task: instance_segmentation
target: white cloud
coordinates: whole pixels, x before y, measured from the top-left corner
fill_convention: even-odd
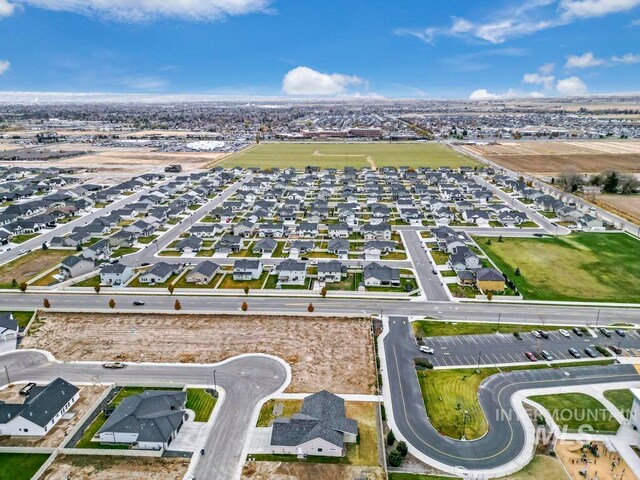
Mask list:
[[[545,89],[552,89],[555,78],[553,75],[542,75],[538,73],[526,73],[523,77],[523,82],[525,83],[532,84],[543,85]]]
[[[640,0],[561,0],[560,4],[560,8],[563,12],[564,16],[582,18],[597,17],[615,13],[625,12],[640,6]]]
[[[56,11],[72,12],[90,16],[99,16],[126,22],[143,22],[159,18],[180,18],[195,21],[204,21],[216,19],[227,16],[240,15],[268,10],[271,0],[14,0],[13,4],[31,6]],[[13,10],[7,0],[0,0],[0,16],[2,16],[3,6],[9,5],[8,14],[11,14]]]
[[[282,89],[287,95],[306,96],[332,96],[342,94],[346,92],[349,86],[360,85],[364,83],[362,79],[356,76],[345,75],[336,73],[332,74],[325,74],[304,66],[300,66],[291,70],[284,76]]]
[[[13,14],[16,7],[15,4],[11,3],[10,4],[8,0],[0,0],[0,18],[9,16]]]
[[[555,67],[555,63],[548,63],[543,65],[538,69],[541,74],[547,75],[551,74],[554,71]]]
[[[611,57],[611,61],[614,63],[619,64],[633,64],[640,63],[640,54],[636,54],[628,53],[621,56],[615,56]]]
[[[635,27],[636,26],[640,26],[640,19],[635,19],[631,21],[631,26]]]
[[[543,98],[547,96],[544,93],[536,91],[533,91],[528,94],[529,97],[534,98]]]
[[[5,72],[9,70],[10,66],[10,62],[6,60],[0,60],[0,75],[4,74]]]
[[[593,67],[602,65],[606,63],[605,60],[595,57],[592,52],[587,52],[582,55],[570,55],[567,59],[565,66],[565,68],[580,68],[580,69]]]
[[[487,89],[479,89],[472,92],[469,97],[469,100],[493,100],[498,99],[501,97],[497,94],[489,92]]]
[[[575,76],[572,76],[567,78],[559,80],[556,85],[556,89],[561,96],[577,96],[586,94],[588,90],[586,84],[579,78]]]

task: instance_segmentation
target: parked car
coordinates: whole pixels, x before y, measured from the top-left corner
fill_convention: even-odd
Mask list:
[[[539,330],[539,333],[542,338],[547,339],[549,338],[549,333],[543,330]]]
[[[604,327],[600,327],[599,330],[605,337],[609,338],[612,336],[611,331]]]
[[[434,354],[434,350],[432,347],[426,346],[420,346],[420,350],[422,353],[433,354]]]
[[[540,337],[541,339],[541,335],[539,331],[535,330],[530,333],[534,336],[534,337],[539,339]]]
[[[144,306],[145,304],[145,302],[140,300],[134,300],[133,303],[134,306]]]
[[[617,335],[621,337],[625,337],[626,336],[626,332],[620,329],[616,329],[614,330]]]
[[[570,338],[570,334],[567,330],[561,329],[560,328],[559,332],[562,336],[566,338]]]
[[[545,360],[550,361],[554,359],[554,358],[551,354],[551,353],[545,350],[541,350],[540,352],[540,356]]]
[[[513,334],[516,339],[520,341],[522,341],[524,340],[520,333],[521,332],[514,332]]]
[[[613,345],[615,346],[610,346],[606,347],[613,351],[616,355],[618,355],[622,354],[622,350],[620,347]]]
[[[584,351],[588,356],[592,358],[596,358],[598,355],[596,351],[595,350],[588,347],[584,349]]]
[[[534,236],[537,237],[543,237],[543,234],[539,233],[534,233]]]
[[[538,360],[534,353],[530,352],[525,352],[525,356],[532,362],[534,362]]]
[[[575,348],[572,347],[568,349],[568,352],[575,358],[581,358],[581,355],[579,351]]]
[[[582,337],[583,335],[583,334],[582,330],[578,327],[573,327],[572,331],[573,331],[576,336]]]
[[[126,364],[122,362],[108,362],[106,363],[102,364],[103,368],[114,369],[121,369],[126,367]]]

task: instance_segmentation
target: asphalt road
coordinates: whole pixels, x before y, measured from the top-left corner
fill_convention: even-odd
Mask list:
[[[603,308],[584,306],[573,306],[487,303],[480,305],[469,303],[411,301],[343,298],[332,298],[331,293],[325,298],[311,299],[318,315],[362,315],[379,314],[382,309],[384,315],[407,315],[427,317],[443,320],[496,322],[500,314],[502,322],[565,325],[594,325],[599,314],[599,325],[622,322],[639,324],[640,320],[640,310],[631,308]],[[206,296],[167,295],[163,289],[156,294],[131,294],[111,292],[107,294],[45,293],[3,293],[0,297],[0,311],[15,310],[30,310],[42,307],[44,298],[48,299],[52,308],[76,310],[109,310],[108,303],[111,297],[116,301],[116,310],[126,309],[152,313],[160,311],[174,312],[175,299],[179,299],[182,305],[182,311],[217,313],[239,312],[242,301],[247,301],[250,313],[306,314],[309,298],[282,297]],[[133,307],[133,300],[145,301],[145,307]]]
[[[454,366],[477,365],[479,359],[481,365],[491,365],[521,362],[530,363],[524,354],[528,352],[538,353],[542,350],[549,352],[555,360],[576,360],[568,351],[569,348],[576,348],[580,353],[582,359],[591,359],[584,352],[585,347],[604,346],[619,346],[623,351],[631,356],[637,356],[635,350],[640,348],[640,333],[633,331],[627,331],[625,337],[620,337],[613,332],[610,338],[605,337],[602,333],[596,332],[596,337],[586,334],[579,338],[572,331],[568,339],[556,331],[549,331],[549,339],[538,339],[530,333],[521,333],[522,340],[518,340],[511,334],[504,333],[498,334],[442,336],[424,338],[424,343],[434,349],[434,355],[426,354],[434,366]],[[598,358],[603,358],[601,354],[596,352]]]
[[[434,267],[425,252],[419,232],[415,231],[404,231],[402,235],[407,251],[412,259],[414,270],[417,276],[418,281],[427,300],[440,301],[448,301],[449,299],[444,289],[447,288],[441,283],[439,275],[432,274]]]
[[[413,361],[415,354],[415,345],[407,317],[389,317],[389,333],[384,340],[388,386],[391,395],[393,416],[397,428],[412,446],[435,461],[451,466],[475,471],[492,469],[508,463],[518,457],[525,447],[525,430],[513,411],[511,399],[516,392],[523,389],[581,385],[614,382],[640,381],[640,376],[632,365],[620,365],[563,369],[550,369],[523,371],[499,374],[491,377],[482,384],[479,391],[480,404],[487,417],[489,428],[487,434],[480,439],[468,442],[442,436],[433,427],[428,420]]]
[[[272,358],[261,356],[240,357],[218,365],[158,364],[129,364],[126,369],[116,370],[104,369],[99,363],[79,362],[49,362],[42,353],[31,351],[19,351],[0,356],[0,365],[7,366],[11,381],[50,381],[59,376],[70,382],[99,382],[133,386],[158,384],[162,385],[174,383],[178,388],[186,384],[201,385],[213,385],[213,372],[215,368],[217,384],[224,389],[226,397],[217,407],[218,416],[204,447],[205,455],[199,458],[194,474],[196,478],[234,479],[238,477],[243,448],[250,430],[253,411],[268,396],[282,388],[287,380],[287,372],[281,363]],[[4,385],[7,379],[3,374],[0,378],[0,386]]]

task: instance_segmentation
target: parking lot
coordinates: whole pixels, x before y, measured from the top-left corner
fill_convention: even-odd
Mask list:
[[[594,350],[596,346],[611,347],[619,347],[623,352],[618,356],[640,356],[640,334],[636,331],[627,330],[625,337],[618,336],[611,328],[611,337],[606,337],[600,332],[595,332],[595,337],[588,333],[584,333],[582,337],[577,336],[568,326],[567,329],[570,335],[568,339],[556,331],[548,331],[549,338],[537,338],[531,333],[522,333],[519,341],[513,334],[492,334],[428,337],[424,338],[424,344],[434,350],[433,355],[428,355],[429,359],[435,367],[458,366],[489,365],[513,363],[527,363],[531,361],[525,356],[525,352],[531,352],[541,360],[540,353],[542,349],[552,355],[553,360],[578,360],[569,353],[569,348],[575,348],[580,354],[580,359],[590,359],[583,349],[590,347],[596,354],[595,358],[605,358],[602,354]],[[615,353],[611,352],[613,357]]]

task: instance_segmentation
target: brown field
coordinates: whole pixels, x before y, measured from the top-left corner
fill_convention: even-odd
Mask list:
[[[19,283],[22,281],[26,281],[34,277],[38,274],[47,271],[57,265],[62,260],[74,252],[62,250],[34,250],[33,252],[20,256],[9,263],[0,266],[0,286],[3,288],[11,288],[12,279],[16,279]]]
[[[633,222],[640,223],[640,194],[636,195],[597,195],[594,202],[610,211],[619,215]]]
[[[345,465],[300,463],[293,462],[289,463],[285,462],[256,462],[245,465],[241,479],[246,480],[314,480],[318,479],[327,480],[358,480],[364,478],[371,480],[383,480],[385,476],[382,468],[349,466]]]
[[[137,480],[181,480],[188,470],[189,459],[183,459],[128,457],[105,456],[69,455],[59,455],[52,464],[45,472],[41,478],[45,480],[73,479],[92,480],[112,480],[116,479]]]
[[[64,439],[67,433],[71,431],[93,407],[101,395],[106,389],[106,387],[96,386],[82,386],[80,392],[80,398],[69,411],[74,414],[74,417],[68,420],[62,419],[43,437],[0,436],[0,446],[5,447],[9,446],[24,447],[58,447]],[[26,397],[18,395],[18,391],[25,385],[19,384],[7,388],[0,391],[0,401],[15,403],[23,403]]]
[[[36,348],[48,350],[59,360],[89,360],[100,361],[115,360],[156,362],[215,363],[236,355],[248,353],[264,353],[278,356],[288,362],[292,369],[292,380],[287,390],[291,392],[313,392],[323,389],[344,393],[370,394],[374,392],[375,374],[369,321],[364,319],[263,316],[199,315],[90,314],[42,312],[22,344],[22,348]]]
[[[483,156],[507,168],[517,171],[535,173],[555,173],[570,169],[574,169],[586,173],[600,172],[612,169],[623,172],[640,173],[640,142],[612,141],[569,142],[559,141],[529,141],[527,142],[504,142],[494,145],[470,146],[463,147],[469,151]]]

